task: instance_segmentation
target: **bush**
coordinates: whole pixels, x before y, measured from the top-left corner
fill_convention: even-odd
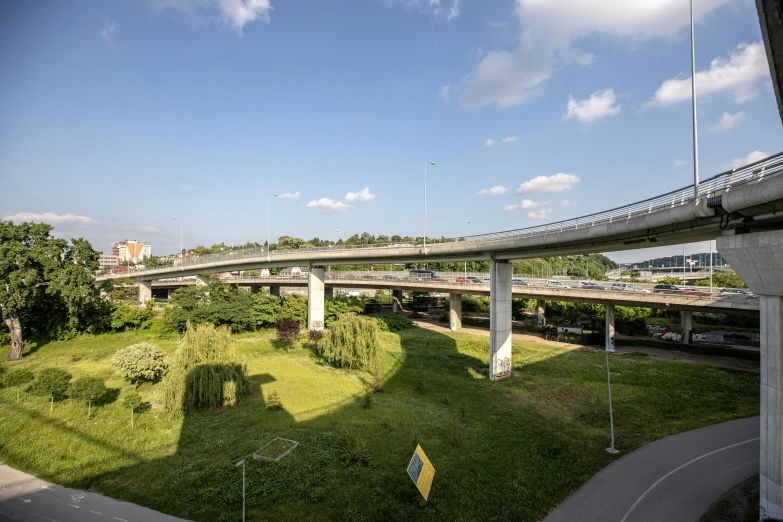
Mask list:
[[[50,397],[50,412],[53,408],[53,402],[55,398],[64,396],[68,388],[72,375],[66,371],[59,368],[46,368],[39,372],[31,391],[35,394]]]
[[[287,350],[289,349],[291,344],[298,340],[300,336],[300,323],[295,319],[290,317],[286,317],[278,320],[275,327],[278,340],[286,345]]]
[[[257,327],[269,328],[274,327],[280,313],[282,306],[280,297],[265,293],[259,293],[253,295],[253,303],[252,312],[256,320]]]
[[[305,327],[307,322],[307,298],[303,296],[288,296],[283,300],[281,309],[278,318],[290,318],[295,320],[299,323],[300,327]]]
[[[152,382],[156,381],[162,377],[168,368],[168,364],[164,360],[165,356],[164,352],[155,345],[148,343],[138,343],[119,350],[115,354],[112,359],[112,365],[116,368],[122,377],[131,381],[135,381],[134,386],[134,391],[137,387],[140,380],[144,380]]]
[[[129,408],[131,410],[131,414],[132,428],[135,428],[134,410],[142,405],[142,397],[137,393],[133,392],[127,394],[123,397],[122,404],[125,408]]]
[[[78,401],[85,402],[88,404],[88,418],[90,417],[91,411],[91,403],[98,401],[106,394],[107,390],[103,379],[88,376],[80,378],[73,382],[70,387],[69,392],[70,397]]]
[[[31,371],[24,369],[17,369],[9,372],[5,375],[4,381],[4,385],[8,387],[17,389],[17,403],[20,399],[20,391],[22,386],[34,380],[34,376]]]
[[[365,304],[361,301],[355,298],[337,297],[326,301],[325,302],[325,323],[328,327],[334,322],[347,315],[357,315],[365,312]]]
[[[247,367],[237,353],[229,329],[225,326],[217,327],[207,324],[203,324],[196,327],[188,326],[170,370],[162,381],[162,402],[165,411],[173,417],[181,417],[183,413],[188,413],[198,409],[231,404],[249,392],[249,385],[246,377]]]
[[[378,335],[379,329],[376,321],[368,318],[356,316],[347,316],[335,322],[316,346],[317,353],[328,362],[338,367],[368,369],[378,354]]]
[[[120,304],[115,307],[111,314],[111,320],[110,325],[113,330],[118,331],[123,331],[129,329],[146,329],[150,327],[155,314],[153,301],[147,301],[146,305],[143,309],[137,305],[127,304]]]
[[[277,390],[273,390],[273,392],[268,396],[267,401],[267,408],[274,411],[282,409],[282,403],[279,395]]]
[[[308,333],[308,337],[311,342],[318,343],[322,338],[324,334],[324,330],[311,329]]]
[[[379,314],[374,314],[371,316],[377,323],[380,331],[389,332],[397,332],[413,328],[413,323],[405,317],[401,315]]]

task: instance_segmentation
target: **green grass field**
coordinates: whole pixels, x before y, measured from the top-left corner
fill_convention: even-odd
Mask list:
[[[271,345],[272,331],[237,337],[239,350],[246,357],[255,392],[237,405],[170,421],[156,406],[156,387],[146,383],[138,391],[154,406],[137,415],[136,429],[130,430],[130,413],[116,401],[95,408],[89,420],[86,406],[67,400],[56,403],[51,415],[47,399],[24,394],[18,405],[14,389],[0,390],[0,457],[4,463],[60,484],[92,490],[186,518],[203,521],[238,521],[241,511],[241,471],[234,464],[247,457],[248,520],[367,520],[503,520],[536,521],[614,458],[603,450],[609,443],[604,353],[529,343],[514,343],[514,377],[493,384],[487,379],[488,339],[462,334],[447,335],[414,328],[399,334],[382,333],[384,389],[374,395],[371,409],[364,409],[364,388],[370,374],[335,369],[317,360],[306,347],[297,346],[288,353]],[[662,436],[726,420],[758,414],[759,376],[738,371],[651,361],[647,358],[618,355],[611,357],[617,446],[621,455]],[[117,349],[142,340],[153,342],[170,354],[176,349],[176,339],[155,339],[149,332],[82,337],[35,346],[21,362],[3,363],[5,368],[63,366],[76,376],[88,374],[106,377],[108,386],[124,393],[132,387],[115,375],[109,360]],[[417,442],[437,469],[428,503],[423,501],[405,471]],[[250,454],[277,436],[301,442],[297,448],[280,462],[250,461]],[[264,399],[275,389],[281,397],[283,410],[267,410]],[[422,379],[425,392],[415,391]]]

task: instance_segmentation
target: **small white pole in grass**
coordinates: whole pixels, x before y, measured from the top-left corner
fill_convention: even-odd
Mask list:
[[[242,517],[242,521],[245,522],[246,518],[245,497],[245,458],[236,464],[237,467],[242,466],[242,490],[243,502]]]
[[[613,417],[611,382],[609,360],[609,353],[615,351],[615,345],[614,307],[611,305],[607,305],[606,316],[606,340],[605,351],[607,375],[609,405],[611,440],[611,446],[605,450],[613,455],[619,452],[615,447],[615,439]]]

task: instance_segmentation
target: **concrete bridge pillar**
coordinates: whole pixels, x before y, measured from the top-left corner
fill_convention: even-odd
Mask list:
[[[546,300],[537,300],[536,305],[536,312],[537,326],[541,327],[545,327],[546,325],[545,313],[546,309]]]
[[[605,351],[614,352],[615,346],[615,309],[614,304],[608,303],[604,306],[606,307],[605,330]]]
[[[144,305],[148,301],[152,299],[152,281],[138,281],[138,300],[140,305]]]
[[[492,261],[490,269],[490,377],[493,381],[510,375],[512,351],[512,265],[507,261]]]
[[[207,286],[209,281],[210,280],[206,277],[200,275],[196,275],[198,276],[195,276],[195,284],[198,286]]]
[[[324,330],[324,314],[325,304],[324,300],[325,292],[324,280],[325,276],[325,272],[323,267],[311,267],[308,276],[308,324],[307,326],[309,330]]]
[[[404,294],[402,289],[395,289],[392,291],[393,305],[393,309],[394,313],[398,313],[398,312],[402,311],[402,302]]]
[[[279,297],[281,295],[280,290],[280,286],[270,286],[270,290],[269,291],[270,295],[277,296]]]
[[[256,294],[260,292],[261,288],[260,286],[256,285],[252,285],[250,286],[249,286],[251,295],[252,294]]]
[[[729,235],[718,238],[717,249],[753,292],[760,296],[760,340],[761,362],[760,382],[761,388],[760,429],[760,518],[783,519],[783,454],[782,450],[783,416],[783,338],[783,278],[780,271],[783,266],[783,231],[766,231],[740,235]]]
[[[689,310],[682,310],[681,313],[681,319],[682,341],[683,344],[692,344],[693,316],[693,312]]]
[[[449,315],[450,331],[456,331],[461,328],[462,316],[462,294],[450,294],[449,303]]]
[[[334,287],[332,286],[328,286],[330,287],[325,287],[325,297],[331,299],[334,297]]]

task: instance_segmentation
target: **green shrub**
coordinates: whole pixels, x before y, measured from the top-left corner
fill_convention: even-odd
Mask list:
[[[246,377],[247,369],[244,362],[237,353],[230,331],[226,326],[216,327],[209,324],[203,324],[195,327],[188,325],[170,370],[161,383],[163,409],[171,416],[178,417],[198,409],[231,404],[249,392],[249,384]]]
[[[347,316],[335,322],[316,346],[317,353],[328,362],[338,367],[368,369],[378,354],[378,336],[379,330],[377,321],[365,317],[355,316]]]
[[[256,320],[257,327],[269,328],[274,327],[282,308],[281,297],[265,293],[258,293],[253,295],[253,303],[252,312]]]
[[[131,423],[133,429],[135,427],[134,410],[142,405],[142,398],[138,393],[132,392],[127,394],[123,397],[122,404],[125,408],[129,408],[131,411]]]
[[[55,398],[64,396],[68,388],[72,375],[66,371],[59,368],[45,368],[39,372],[34,384],[32,387],[31,392],[37,395],[50,396],[50,411],[53,411],[53,402]]]
[[[142,308],[134,304],[120,304],[115,307],[111,314],[111,328],[116,331],[122,331],[130,329],[146,329],[150,327],[155,314],[153,301],[147,301],[146,306]]]
[[[15,388],[17,389],[17,403],[20,399],[20,391],[22,386],[34,380],[34,376],[31,371],[24,369],[16,369],[7,373],[3,381],[6,387]]]
[[[112,364],[118,371],[123,378],[128,379],[134,383],[134,389],[136,389],[140,380],[144,380],[152,382],[156,381],[162,377],[168,368],[168,364],[164,361],[165,353],[155,345],[148,343],[138,343],[119,350],[112,356]]]
[[[337,297],[325,301],[325,324],[329,326],[336,321],[347,315],[357,315],[365,312],[365,303],[358,299],[343,297]]]
[[[300,324],[296,319],[289,317],[283,317],[276,322],[275,328],[278,341],[284,344],[289,351],[291,344],[298,340],[301,334],[300,329]]]
[[[300,327],[305,327],[307,322],[307,298],[303,296],[289,296],[283,299],[281,309],[277,318],[290,318],[295,320],[299,323]]]
[[[282,403],[279,395],[277,390],[273,390],[273,392],[268,396],[267,401],[267,408],[274,411],[282,409]]]
[[[88,419],[91,414],[91,404],[103,398],[107,391],[104,380],[97,377],[88,376],[77,379],[70,385],[69,392],[69,396],[74,399],[88,404]]]
[[[376,320],[380,331],[389,332],[397,332],[413,328],[413,323],[408,319],[402,315],[380,314],[372,314],[371,317]]]

